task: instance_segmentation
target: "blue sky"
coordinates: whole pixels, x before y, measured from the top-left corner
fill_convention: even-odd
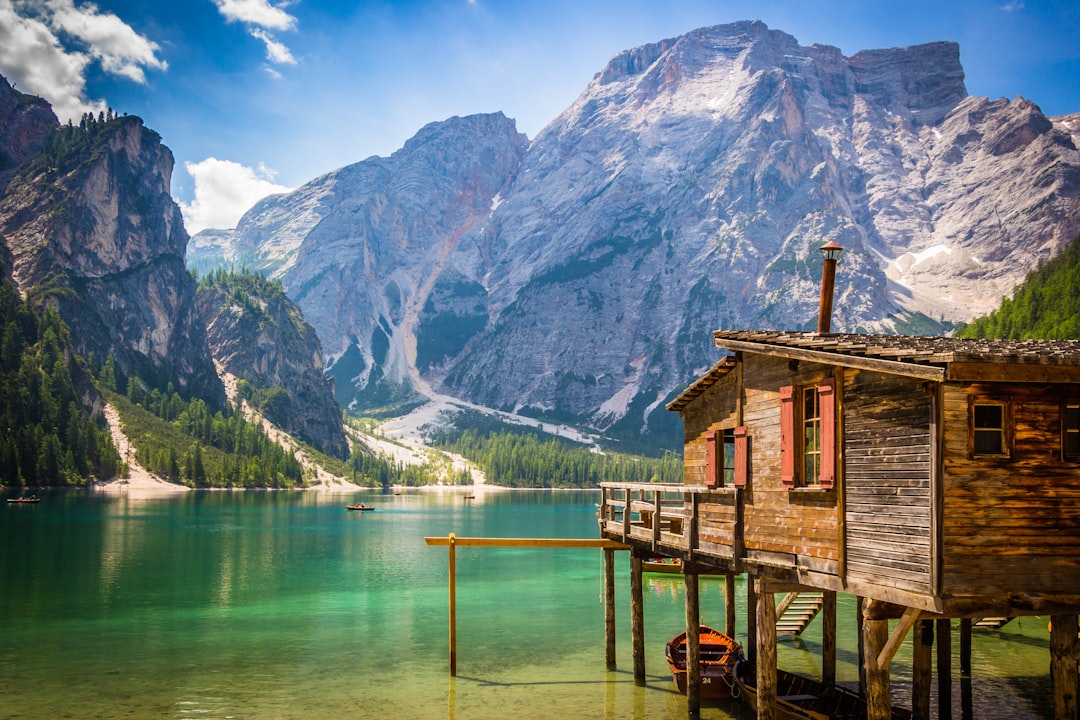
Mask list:
[[[0,72],[20,90],[48,98],[62,119],[106,107],[139,116],[162,136],[177,158],[172,189],[192,233],[205,226],[230,227],[260,195],[298,186],[321,174],[372,155],[389,155],[425,124],[457,115],[503,111],[531,138],[576,98],[595,74],[618,52],[710,25],[757,18],[796,37],[801,44],[830,44],[850,55],[862,49],[899,47],[940,40],[958,41],[969,94],[994,97],[1023,95],[1052,116],[1080,111],[1080,3],[1043,0],[815,0],[407,0],[403,1],[327,0],[0,0]]]

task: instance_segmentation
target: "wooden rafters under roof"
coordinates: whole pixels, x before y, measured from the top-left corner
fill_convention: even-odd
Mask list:
[[[717,363],[707,372],[688,387],[677,397],[665,406],[669,410],[675,412],[681,411],[689,402],[703,393],[706,389],[714,384],[722,377],[735,368],[736,364],[734,356],[727,356]]]

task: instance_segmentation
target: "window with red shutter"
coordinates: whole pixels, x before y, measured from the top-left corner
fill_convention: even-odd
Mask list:
[[[784,487],[795,487],[795,462],[796,452],[795,433],[794,390],[793,386],[780,387],[780,400],[781,482]]]
[[[818,484],[823,488],[832,488],[835,482],[836,450],[835,385],[835,378],[826,378],[817,387],[820,422],[820,463],[818,479]]]
[[[738,488],[746,488],[749,476],[750,465],[749,448],[749,439],[746,426],[739,426],[734,429],[734,474],[733,485]]]

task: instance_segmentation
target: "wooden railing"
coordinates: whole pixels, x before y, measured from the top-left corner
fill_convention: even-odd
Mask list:
[[[735,556],[734,539],[742,534],[736,526],[736,489],[716,489],[678,484],[640,483],[603,483],[599,517],[602,536],[636,546],[646,545],[654,551],[687,557],[696,553],[729,560]],[[727,543],[708,542],[710,534],[698,532],[702,527],[701,509],[703,505],[729,511],[731,521],[720,521],[725,527],[725,535],[733,539]]]

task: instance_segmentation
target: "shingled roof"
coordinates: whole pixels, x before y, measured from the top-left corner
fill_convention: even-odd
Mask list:
[[[713,334],[715,345],[732,351],[775,356],[887,372],[938,381],[949,379],[949,367],[955,365],[1004,365],[1051,368],[1080,367],[1080,341],[999,340],[889,335],[825,334],[800,332],[716,330]],[[677,412],[735,367],[734,359],[729,356],[720,361],[665,407]],[[1051,381],[1046,373],[1032,372],[1026,379],[1034,381]]]

